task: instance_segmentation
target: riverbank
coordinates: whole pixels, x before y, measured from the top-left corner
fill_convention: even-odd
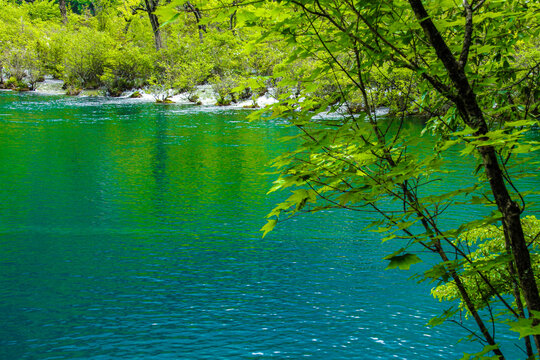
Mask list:
[[[129,99],[133,101],[151,103],[161,103],[181,105],[206,106],[217,106],[225,108],[240,109],[258,109],[267,107],[278,102],[274,87],[269,89],[264,95],[258,97],[254,100],[248,100],[240,101],[224,106],[218,104],[218,97],[211,85],[198,85],[192,93],[185,92],[174,94],[174,90],[171,89],[166,92],[173,95],[167,97],[168,101],[164,102],[158,101],[159,97],[148,89],[136,89],[125,92],[120,97],[109,97],[117,99]],[[44,81],[37,84],[34,93],[46,95],[66,95],[66,90],[62,88],[64,84],[63,80],[53,79],[49,77]],[[83,90],[77,95],[72,97],[108,97],[103,90]],[[343,108],[343,111],[338,111],[332,114],[326,112],[318,115],[318,117],[330,118],[344,115],[347,109]],[[389,114],[389,108],[384,107],[375,110],[375,116],[384,116]],[[190,98],[197,98],[197,104],[190,100]]]
[[[176,93],[172,89],[164,91],[159,94],[152,93],[149,89],[145,88],[132,90],[125,92],[120,96],[115,98],[124,99],[129,98],[144,102],[151,102],[172,103],[182,105],[218,106],[218,97],[211,85],[199,85],[191,92]],[[253,100],[245,100],[236,102],[226,106],[232,108],[263,108],[277,102],[276,98],[273,94],[273,88],[269,91]],[[66,95],[66,90],[63,89],[64,81],[50,78],[46,78],[43,82],[39,82],[33,92],[48,95]],[[75,97],[100,96],[107,97],[103,90],[83,90]],[[196,102],[191,101],[190,99],[196,99]],[[166,102],[161,100],[166,98]],[[165,95],[170,94],[170,96]]]

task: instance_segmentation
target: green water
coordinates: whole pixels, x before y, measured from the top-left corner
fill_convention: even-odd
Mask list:
[[[154,105],[125,99],[71,98],[1,92],[0,97],[0,325],[0,359],[254,359],[263,358],[290,359],[444,359],[459,358],[462,352],[478,350],[474,344],[455,344],[461,331],[451,326],[429,329],[424,325],[442,306],[429,297],[429,287],[405,280],[410,274],[383,270],[386,265],[381,259],[389,250],[382,247],[376,235],[361,230],[370,219],[345,212],[328,212],[288,221],[263,240],[258,230],[264,223],[264,216],[280,198],[265,196],[273,178],[263,174],[267,162],[285,149],[276,139],[292,132],[276,123],[250,123],[245,120],[246,112],[211,108]]]

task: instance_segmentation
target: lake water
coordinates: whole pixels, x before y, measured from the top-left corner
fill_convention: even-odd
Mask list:
[[[276,123],[248,123],[245,111],[143,103],[125,99],[81,98],[0,92],[0,359],[347,359],[451,359],[479,349],[477,344],[455,343],[464,334],[460,328],[449,325],[430,329],[424,325],[444,307],[429,296],[429,285],[405,280],[413,273],[385,270],[386,262],[380,259],[390,251],[380,245],[379,234],[362,231],[370,218],[345,212],[324,212],[286,222],[262,240],[260,231],[265,215],[284,194],[265,195],[274,177],[262,174],[267,163],[286,148],[277,139],[292,132]]]

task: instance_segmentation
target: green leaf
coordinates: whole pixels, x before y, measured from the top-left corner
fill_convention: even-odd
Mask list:
[[[386,260],[390,260],[390,262],[386,269],[386,270],[398,268],[401,270],[409,270],[411,265],[422,262],[422,261],[418,256],[414,254],[406,253],[406,254],[383,258]]]
[[[479,271],[488,272],[495,270],[497,271],[502,268],[507,266],[512,261],[513,257],[509,254],[505,254],[503,255],[499,255],[493,258],[481,259],[476,260],[470,270],[465,271],[463,274],[464,276],[473,275]]]
[[[476,130],[471,128],[467,126],[464,130],[452,133],[454,134],[452,135],[459,136],[465,136],[474,134],[476,131]]]
[[[419,282],[422,282],[428,279],[430,283],[436,280],[441,280],[444,282],[448,282],[450,279],[450,271],[458,269],[462,265],[461,263],[463,260],[460,261],[452,261],[442,262],[435,265],[431,268],[425,271],[422,277],[421,276]]]
[[[517,121],[507,122],[506,121],[505,126],[510,127],[514,127],[531,126],[535,125],[539,122],[532,120],[521,120]]]
[[[379,227],[376,229],[371,229],[368,231],[379,233],[387,232],[393,229],[391,228],[393,227]]]
[[[486,345],[483,349],[483,350],[477,353],[472,354],[466,353],[464,353],[464,356],[459,360],[498,360],[499,356],[494,355],[489,357],[483,356],[492,351],[499,348],[498,345]]]
[[[391,234],[387,236],[382,239],[381,242],[383,243],[387,241],[391,240],[398,237],[398,236],[394,234]]]
[[[427,325],[433,327],[443,324],[448,318],[450,318],[456,314],[459,310],[460,309],[455,309],[451,308],[446,310],[440,316],[436,316],[431,319],[430,320]]]
[[[446,235],[454,236],[458,236],[462,233],[466,231],[474,229],[495,223],[501,220],[502,214],[498,211],[493,211],[490,215],[484,218],[475,220],[461,224],[458,229],[448,231]]]
[[[533,318],[522,318],[517,321],[509,323],[510,330],[519,333],[520,339],[527,336],[534,335],[540,335],[540,324],[533,326]]]
[[[493,50],[495,47],[496,46],[488,45],[484,45],[477,48],[476,47],[476,52],[480,54],[484,53],[485,54],[490,54]]]
[[[161,23],[160,28],[164,28],[167,25],[176,21],[178,18],[180,14],[179,13],[175,13],[173,16],[162,24]]]
[[[277,219],[270,219],[270,220],[259,230],[264,232],[263,233],[262,238],[264,238],[268,232],[272,231],[276,225],[277,223]]]

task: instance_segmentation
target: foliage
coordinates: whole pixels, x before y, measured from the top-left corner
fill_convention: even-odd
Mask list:
[[[515,269],[509,269],[509,263],[504,234],[502,226],[489,225],[469,230],[461,234],[454,242],[457,247],[474,249],[469,256],[470,262],[463,265],[462,281],[470,291],[470,297],[477,309],[482,309],[491,305],[493,298],[502,295],[513,295],[514,287],[517,283],[515,276]],[[532,259],[537,282],[540,282],[540,258],[537,252],[540,247],[540,220],[533,216],[527,216],[522,219],[523,229],[527,240],[534,252]],[[432,289],[432,293],[437,299],[447,301],[460,300],[459,308],[470,314],[460,295],[455,283],[455,280],[440,284]],[[478,272],[479,268],[483,270],[489,282],[482,281]]]
[[[34,40],[37,36],[36,30],[27,23],[27,19],[24,12],[8,8],[7,13],[14,16],[20,16],[18,22],[6,24],[0,37],[0,66],[6,74],[2,74],[1,79],[4,80],[4,75],[12,80],[6,82],[6,86],[18,90],[24,90],[33,89],[37,81],[41,79],[43,75],[43,68],[39,58],[38,43]],[[0,21],[5,22],[7,18],[1,17]]]
[[[430,281],[452,282],[479,329],[479,337],[489,345],[485,350],[468,358],[483,358],[489,352],[501,360],[504,356],[486,323],[493,319],[478,312],[482,294],[471,300],[476,288],[490,288],[508,316],[513,316],[513,309],[504,303],[507,289],[485,274],[497,266],[506,267],[515,264],[520,299],[526,298],[525,310],[540,311],[540,298],[529,260],[531,254],[521,230],[520,214],[524,211],[527,198],[514,183],[519,174],[511,169],[521,161],[520,155],[538,150],[540,145],[527,135],[539,124],[532,114],[537,110],[538,66],[540,60],[533,50],[523,45],[536,43],[540,30],[534,19],[539,9],[538,4],[525,1],[455,3],[450,1],[424,2],[418,0],[365,2],[292,0],[265,3],[259,7],[244,8],[244,18],[252,19],[260,15],[269,28],[267,35],[280,33],[289,45],[290,56],[274,74],[285,90],[277,98],[281,101],[264,114],[265,119],[284,119],[299,130],[294,150],[276,159],[274,165],[281,174],[270,191],[292,189],[292,194],[270,212],[267,225],[261,229],[265,235],[283,220],[291,216],[333,208],[343,208],[364,213],[372,220],[373,230],[386,234],[382,241],[392,241],[398,250],[386,257],[390,262],[389,268],[406,268],[422,259],[422,252],[432,252],[441,260],[420,277]],[[503,254],[492,260],[479,258],[468,268],[475,249],[461,246],[460,235],[474,229],[485,229],[496,222],[503,225],[507,240]],[[420,145],[420,135],[407,132],[408,114],[414,112],[429,115],[424,134],[431,134],[438,139],[431,155],[419,157],[414,149]],[[445,163],[446,151],[458,151],[471,163],[470,172],[476,175],[476,183],[464,185],[452,178],[452,164]],[[453,208],[469,215],[457,228],[448,228],[438,220]],[[395,117],[389,119],[381,118],[374,109],[388,106]],[[483,216],[475,218],[467,209],[484,204]],[[317,116],[328,111],[339,115],[335,120]],[[440,181],[448,185],[442,192],[431,185]],[[484,282],[478,287],[467,287],[468,279]],[[325,87],[329,96],[314,96]],[[303,64],[308,71],[295,68],[291,64]],[[530,341],[526,346],[529,357],[533,354]],[[365,110],[354,116],[354,107]]]
[[[64,68],[63,64],[66,53],[66,45],[69,36],[66,32],[56,28],[49,28],[47,32],[43,32],[41,37],[36,40],[36,51],[38,55],[38,60],[37,60],[42,67],[44,73],[51,75],[56,78],[61,78],[63,73]]]
[[[64,25],[55,1],[40,0],[20,4],[7,0],[0,0],[3,8],[0,21],[3,31],[0,35],[0,83],[13,76],[26,85],[32,85],[45,74],[64,80],[69,93],[76,93],[85,88],[100,88],[110,95],[117,96],[126,90],[149,86],[158,93],[170,95],[179,91],[188,93],[189,98],[196,101],[195,87],[206,83],[211,79],[218,79],[224,84],[234,79],[260,75],[270,75],[283,54],[278,43],[255,43],[251,41],[260,31],[238,30],[229,29],[229,18],[206,23],[196,22],[193,13],[186,11],[182,4],[160,5],[154,14],[162,25],[160,29],[163,45],[159,52],[155,50],[153,31],[147,13],[134,11],[142,5],[139,0],[121,2],[109,0],[87,2],[81,1],[70,2],[72,13],[68,14],[68,23]],[[180,15],[175,21],[167,23],[167,16],[181,9]],[[204,21],[211,19],[210,14],[201,10]],[[210,3],[198,4],[194,2],[194,6],[203,9]]]
[[[503,356],[486,324],[491,319],[478,312],[497,300],[505,311],[501,320],[517,315],[513,328],[535,337],[540,350],[540,337],[536,330],[540,320],[523,314],[540,312],[540,296],[536,285],[537,263],[530,264],[528,259],[537,257],[522,232],[528,195],[520,192],[514,181],[521,175],[513,169],[540,147],[528,134],[537,129],[539,112],[540,30],[536,20],[540,7],[537,1],[509,0],[504,2],[395,0],[352,2],[344,0],[235,2],[229,7],[216,0],[170,1],[149,12],[138,12],[143,4],[138,0],[73,1],[68,24],[63,24],[53,2],[38,0],[30,5],[0,0],[0,83],[19,89],[32,86],[46,73],[65,80],[69,93],[76,94],[83,88],[103,88],[114,97],[129,89],[147,85],[158,101],[166,101],[174,92],[185,91],[195,101],[195,85],[211,83],[221,105],[256,96],[271,87],[278,104],[252,116],[284,120],[298,129],[297,148],[274,161],[280,175],[270,191],[291,190],[291,194],[268,215],[268,222],[262,229],[264,236],[286,217],[338,207],[365,213],[375,231],[386,234],[383,240],[395,243],[396,251],[386,257],[388,268],[406,269],[422,260],[422,250],[436,255],[441,259],[419,277],[425,280],[442,282],[434,293],[443,300],[460,300],[475,322],[487,347],[472,357]],[[444,163],[447,151],[457,151],[471,163],[470,172],[476,175],[476,183],[463,185],[451,177],[455,164]],[[437,142],[429,156],[418,157],[415,148],[422,145],[421,134],[407,132],[411,113],[428,117],[422,136],[434,136]],[[446,211],[457,208],[464,213],[480,204],[486,210],[482,216],[468,218],[456,228],[445,228],[439,221]],[[376,110],[387,106],[392,118],[381,118]],[[453,185],[441,190],[431,186],[438,181]],[[452,317],[452,310],[432,322],[437,323]],[[516,300],[513,306],[506,302],[509,293]],[[527,352],[532,356],[532,347],[525,336]],[[465,241],[468,235],[479,239],[473,243]],[[499,228],[502,224],[505,237],[503,245]],[[332,119],[320,115],[326,113],[335,115]]]
[[[38,0],[33,2],[26,4],[29,17],[33,20],[39,20],[49,22],[55,22],[59,23],[61,20],[60,12],[58,11],[58,7],[54,0]]]
[[[230,74],[225,74],[223,77],[217,76],[210,80],[210,82],[214,91],[217,96],[217,105],[224,106],[230,105],[233,101],[237,101],[236,100],[233,93],[233,89],[237,87],[236,79]]]
[[[143,52],[143,50],[137,47],[124,47],[113,50],[110,54],[110,59],[106,65],[103,74],[100,78],[101,82],[103,83],[108,94],[112,96],[120,96],[125,91],[135,88],[141,88],[147,81],[146,77],[153,71],[153,62],[151,57]]]
[[[87,88],[98,88],[101,84],[101,80],[106,68],[110,63],[112,58],[111,54],[111,50],[114,46],[112,39],[104,33],[94,32],[90,29],[83,27],[72,37],[70,37],[68,46],[66,46],[66,54],[64,60],[64,79],[67,84]]]

